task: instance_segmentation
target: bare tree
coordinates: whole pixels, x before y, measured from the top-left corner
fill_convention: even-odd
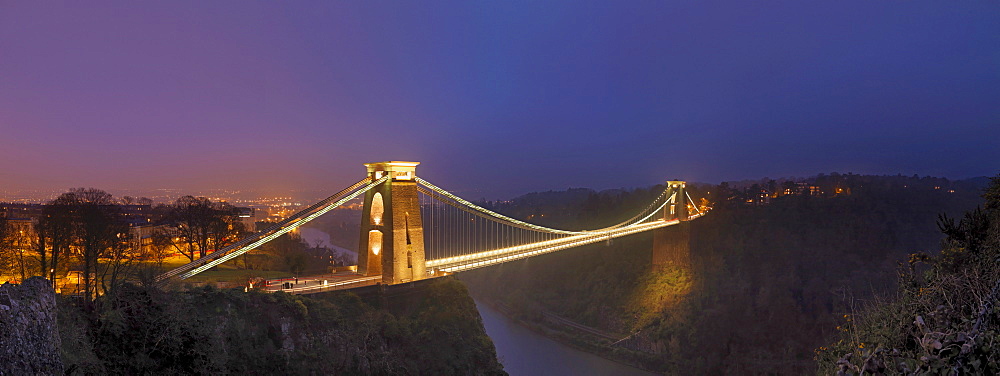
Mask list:
[[[244,230],[236,209],[228,203],[220,202],[214,202],[204,197],[183,196],[170,205],[164,206],[158,209],[166,212],[165,220],[170,226],[159,231],[157,242],[170,245],[193,261],[197,258],[203,257],[210,251],[232,243]]]
[[[12,226],[9,225],[6,217],[0,217],[0,275],[12,275],[18,272],[15,263],[15,253],[13,245],[14,239]]]
[[[239,218],[239,210],[226,202],[213,203],[213,218],[210,222],[210,235],[211,247],[218,249],[222,248],[238,240],[246,232],[246,228]]]
[[[150,248],[145,256],[155,262],[155,268],[161,268],[164,261],[167,256],[170,249],[173,249],[173,241],[170,239],[169,234],[165,237],[161,236],[166,226],[159,226],[154,228],[151,235],[151,243]]]
[[[152,217],[158,226],[152,231],[152,240],[154,248],[161,250],[164,259],[170,250],[185,256],[192,262],[195,258],[196,252],[193,246],[189,244],[190,239],[186,237],[178,227],[179,223],[178,214],[178,207],[176,203],[173,204],[162,204],[158,205],[151,210]]]
[[[40,275],[52,282],[54,288],[57,283],[57,271],[61,270],[61,264],[70,254],[76,234],[76,230],[72,216],[72,207],[64,200],[60,201],[54,200],[43,207],[43,214],[34,225],[35,238],[31,245],[39,265]]]
[[[13,262],[17,272],[19,272],[20,280],[25,280],[30,276],[36,274],[33,262],[29,258],[26,254],[35,240],[34,233],[30,230],[31,223],[26,223],[23,225],[14,227],[14,226],[9,227],[12,238],[11,243],[13,250],[12,256],[14,256]]]
[[[130,234],[126,225],[125,232],[118,233],[118,241],[110,243],[108,248],[104,249],[100,257],[105,261],[97,264],[97,275],[103,294],[113,294],[117,287],[131,276],[140,259],[141,245],[133,248],[134,243],[130,241]]]
[[[109,193],[98,189],[90,188],[79,188],[63,194],[56,198],[52,203],[68,208],[75,235],[75,243],[79,249],[83,265],[84,294],[91,300],[96,294],[94,278],[98,275],[99,269],[106,269],[100,265],[99,259],[117,247],[121,247],[129,233],[129,225],[124,219],[121,208]]]
[[[0,217],[0,274],[5,274],[14,277],[18,280],[22,281],[34,274],[34,269],[25,255],[27,249],[32,244],[31,237],[31,231],[23,227],[25,223],[13,221],[4,217]]]
[[[199,259],[207,254],[211,240],[211,232],[213,225],[214,210],[211,201],[204,197],[184,196],[175,201],[172,219],[174,220],[179,237],[186,243],[189,251],[188,257],[193,261],[196,253]]]

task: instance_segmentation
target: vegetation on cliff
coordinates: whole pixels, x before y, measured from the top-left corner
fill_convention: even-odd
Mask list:
[[[877,294],[894,289],[896,264],[911,253],[935,249],[943,237],[934,222],[940,212],[956,216],[979,203],[979,182],[899,176],[830,175],[817,176],[804,182],[757,182],[690,187],[694,197],[710,196],[716,209],[710,214],[691,223],[692,268],[652,268],[650,261],[651,236],[642,234],[605,244],[598,244],[473,272],[462,277],[474,292],[505,303],[526,320],[541,308],[580,323],[631,337],[616,344],[600,343],[610,354],[664,372],[705,373],[810,373],[816,370],[813,350],[831,342],[844,315]],[[650,197],[658,188],[648,190],[596,192],[585,195],[569,192],[577,200],[565,204],[589,209],[572,212],[559,207],[533,209],[535,215],[553,223],[587,227],[603,218],[627,217],[629,210]],[[824,193],[775,194],[804,186]],[[518,199],[507,205],[517,210]],[[496,281],[505,281],[501,289]]]
[[[842,324],[838,328],[841,337],[833,344],[816,349],[822,374],[1000,374],[1000,225],[1000,176],[992,178],[992,183],[983,196],[986,200],[984,207],[968,212],[958,220],[942,215],[937,223],[946,237],[939,253],[913,253],[900,268],[898,288],[895,294],[860,306],[856,314],[844,315]]]
[[[422,375],[492,375],[505,374],[497,360],[492,343],[486,335],[474,303],[461,283],[450,278],[429,283],[415,308],[399,314],[375,307],[351,293],[337,293],[315,298],[277,293],[267,293],[201,288],[180,292],[169,292],[125,284],[117,295],[97,299],[94,312],[65,300],[60,301],[59,321],[63,359],[69,374],[259,374]]]

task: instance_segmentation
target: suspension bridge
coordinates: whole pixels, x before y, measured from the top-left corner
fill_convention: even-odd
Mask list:
[[[683,181],[667,181],[665,190],[643,209],[627,220],[609,227],[587,230],[566,230],[537,225],[501,214],[468,201],[416,176],[417,162],[388,161],[365,164],[368,173],[365,178],[327,198],[232,244],[158,276],[157,283],[163,285],[174,279],[185,279],[229,261],[303,225],[314,219],[359,197],[364,197],[357,268],[349,272],[316,279],[301,278],[305,283],[292,286],[273,286],[269,288],[298,293],[304,293],[361,287],[380,283],[390,285],[411,282],[526,258],[680,224],[704,215],[706,209],[694,205]]]

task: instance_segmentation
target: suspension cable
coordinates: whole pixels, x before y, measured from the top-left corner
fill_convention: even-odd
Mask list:
[[[455,207],[490,220],[499,220],[507,224],[524,229],[555,234],[572,235],[578,235],[598,232],[599,233],[629,225],[631,221],[645,213],[650,207],[654,207],[659,200],[665,197],[666,191],[657,198],[649,207],[630,219],[613,226],[592,230],[574,231],[564,230],[541,226],[518,220],[476,205],[434,185],[423,179],[417,177],[416,181],[431,191],[423,190],[420,191],[438,200]],[[423,188],[418,185],[418,189]],[[446,197],[448,200],[441,199]]]
[[[699,213],[697,214],[702,214],[700,210],[698,209],[697,204],[695,204],[693,199],[691,197],[687,191],[684,191],[685,195],[687,195],[688,202],[691,202],[694,209]]]
[[[177,275],[186,272],[180,279],[185,279],[209,268],[255,248],[261,244],[290,231],[335,208],[365,192],[375,186],[385,181],[388,176],[371,183],[371,177],[367,177],[341,191],[279,222],[269,226],[265,229],[209,254],[201,258],[157,276],[156,280],[160,282]],[[354,191],[367,183],[369,184],[362,189]],[[340,197],[336,203],[330,203]],[[206,263],[206,259],[212,259],[212,261]],[[348,195],[351,191],[355,192]]]

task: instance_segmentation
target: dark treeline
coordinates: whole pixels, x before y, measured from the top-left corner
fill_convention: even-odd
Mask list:
[[[40,276],[49,280],[57,291],[82,297],[92,300],[99,295],[112,294],[124,283],[149,284],[158,273],[186,262],[194,261],[213,251],[229,245],[248,233],[252,224],[241,220],[247,208],[239,208],[225,202],[216,202],[204,197],[184,196],[172,202],[154,205],[149,199],[128,197],[117,198],[102,190],[81,188],[71,190],[42,205],[0,204],[0,281],[20,282],[32,276]],[[228,266],[246,270],[240,278],[252,278],[263,270],[290,275],[329,272],[328,266],[345,263],[344,256],[326,249],[312,249],[295,234],[286,234],[254,251],[242,255]]]
[[[103,190],[78,188],[71,190],[40,206],[23,206],[19,212],[12,205],[0,219],[0,273],[9,280],[19,281],[37,275],[49,279],[57,289],[91,299],[99,295],[112,293],[126,281],[148,283],[161,268],[163,260],[172,253],[184,254],[189,261],[204,256],[207,252],[235,241],[245,230],[235,207],[223,202],[213,202],[203,197],[184,196],[173,203],[153,206],[149,199],[128,197],[116,198]]]
[[[712,213],[691,223],[692,268],[651,268],[651,235],[643,234],[605,244],[587,246],[463,274],[473,292],[510,306],[520,319],[545,325],[538,312],[543,310],[609,332],[635,336],[612,347],[600,341],[575,338],[569,340],[660,371],[691,373],[812,373],[816,370],[814,349],[828,345],[845,318],[871,298],[894,290],[897,266],[911,253],[933,251],[943,237],[936,224],[938,214],[958,215],[982,202],[979,197],[984,179],[961,181],[925,177],[848,175],[830,174],[797,181],[766,180],[728,184],[689,186],[693,198],[707,197],[714,207]],[[521,218],[544,218],[549,224],[580,228],[602,226],[628,217],[658,195],[662,187],[635,190],[551,192],[527,196],[502,205]]]
[[[153,208],[153,216],[158,223],[166,225],[154,230],[153,235],[154,242],[160,247],[167,246],[186,257],[191,261],[203,257],[212,250],[218,249],[236,241],[242,235],[246,232],[246,226],[239,219],[240,210],[225,202],[212,202],[209,198],[201,197],[185,196],[178,199],[173,203],[159,205]]]
[[[0,258],[6,261],[0,267],[0,273],[10,280],[24,280],[28,277],[38,275],[52,281],[54,287],[65,280],[70,269],[74,272],[73,285],[84,298],[112,292],[130,275],[135,266],[135,261],[143,257],[132,243],[131,224],[123,203],[100,189],[72,189],[44,205],[34,208],[22,218],[14,217],[10,210],[0,218]]]

